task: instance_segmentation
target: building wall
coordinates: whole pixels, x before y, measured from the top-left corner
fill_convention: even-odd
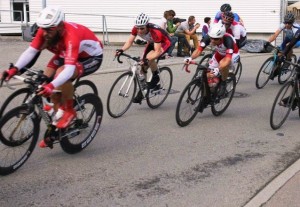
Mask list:
[[[213,19],[216,13],[224,2],[223,0],[184,0],[186,1],[178,0],[167,1],[155,0],[148,1],[130,0],[87,0],[83,1],[75,0],[29,0],[30,12],[30,18],[33,22],[37,17],[38,12],[42,9],[44,1],[48,5],[58,5],[62,7],[65,13],[65,20],[70,21],[77,22],[85,25],[89,27],[101,37],[103,31],[107,31],[109,35],[103,38],[112,42],[125,41],[134,23],[135,16],[142,11],[151,16],[151,22],[158,23],[165,10],[172,9],[176,11],[178,17],[187,19],[190,15],[194,15],[198,23],[203,24],[204,17],[208,16]],[[286,0],[265,0],[258,3],[255,1],[227,0],[226,2],[231,4],[233,11],[238,13],[242,18],[246,26],[249,38],[257,36],[262,36],[269,35],[277,29],[282,17],[282,7],[286,4]],[[1,10],[4,8],[10,11],[10,0],[0,0]],[[4,28],[5,33],[11,31],[11,28]],[[3,29],[0,23],[0,34]],[[20,33],[22,28],[17,28]]]

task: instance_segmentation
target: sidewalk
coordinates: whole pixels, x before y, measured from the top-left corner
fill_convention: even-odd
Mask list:
[[[274,179],[266,186],[254,197],[243,207],[300,207],[300,196],[299,198],[300,192],[300,159],[293,164]]]

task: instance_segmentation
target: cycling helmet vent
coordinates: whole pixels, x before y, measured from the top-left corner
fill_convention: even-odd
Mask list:
[[[231,11],[231,5],[226,3],[224,4],[220,7],[220,11],[223,12],[227,11]]]
[[[40,13],[38,17],[36,22],[39,27],[43,28],[56,27],[64,19],[64,15],[62,11],[59,7],[50,6],[45,8],[44,8]]]
[[[234,19],[234,14],[232,12],[228,11],[227,11],[223,13],[222,14],[222,20],[226,23],[232,23]]]
[[[147,25],[150,19],[149,16],[144,13],[140,13],[136,18],[135,23],[136,26],[143,26]]]
[[[294,23],[295,19],[295,18],[294,14],[290,13],[289,13],[285,15],[284,20],[285,23]]]
[[[219,23],[215,23],[217,24],[212,24],[212,25],[209,31],[208,35],[212,38],[222,38],[224,35],[226,30],[224,25]]]

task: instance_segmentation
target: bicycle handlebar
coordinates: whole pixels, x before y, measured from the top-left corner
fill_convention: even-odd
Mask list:
[[[117,61],[122,64],[124,62],[119,59],[121,58],[119,57],[124,56],[137,62],[140,62],[140,57],[133,57],[125,53],[121,53],[120,55],[116,56],[115,55],[114,61],[116,57],[117,59]]]
[[[197,62],[192,60],[193,61],[188,62],[190,63],[188,64],[185,63],[182,68],[182,70],[184,70],[188,73],[192,72],[188,69],[188,68],[190,64],[199,65]]]

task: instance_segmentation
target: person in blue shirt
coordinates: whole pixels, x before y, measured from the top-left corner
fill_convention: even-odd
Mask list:
[[[224,4],[220,7],[220,11],[216,13],[218,14],[215,15],[214,23],[218,23],[221,19],[222,21],[222,13],[227,11],[231,11],[232,9],[230,4],[224,3],[226,4]],[[243,20],[242,19],[238,14],[233,12],[234,16],[234,21],[238,22],[242,24],[244,26]]]
[[[202,37],[205,37],[208,33],[210,27],[211,19],[210,17],[205,17],[204,20],[204,24],[202,28]]]

